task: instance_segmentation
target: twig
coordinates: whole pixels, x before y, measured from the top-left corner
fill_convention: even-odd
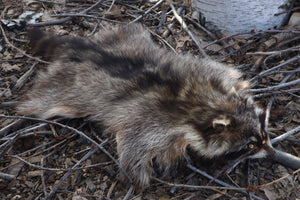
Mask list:
[[[275,86],[267,87],[268,88],[253,89],[245,90],[245,92],[262,92],[271,91],[273,90],[282,88],[287,87],[292,85],[296,85],[296,84],[300,83],[300,79],[299,79],[285,83],[280,84]]]
[[[68,21],[72,19],[72,17],[67,17],[59,20],[51,21],[49,21],[36,23],[32,24],[28,24],[28,26],[33,27],[47,26],[52,25],[58,25]]]
[[[297,7],[287,10],[274,14],[274,16],[279,16],[279,15],[291,12],[300,10],[300,7]]]
[[[271,33],[291,33],[300,34],[300,31],[292,30],[260,30],[257,32]]]
[[[9,174],[0,172],[0,178],[3,179],[10,181],[14,179],[16,177],[13,175]]]
[[[273,184],[275,184],[289,177],[294,175],[299,172],[300,172],[300,168],[295,171],[290,173],[289,174],[279,178],[271,182],[261,185],[257,186],[259,188],[263,188]]]
[[[4,39],[8,46],[9,46],[14,49],[15,49],[22,54],[22,55],[27,56],[27,57],[42,63],[50,64],[51,63],[40,59],[36,57],[30,56],[30,55],[26,53],[22,50],[14,46],[8,39],[2,26],[0,22],[0,28]]]
[[[270,99],[265,112],[265,116],[264,127],[264,131],[268,133],[269,119],[272,106],[273,102],[274,102],[275,96],[272,96]]]
[[[115,2],[115,0],[112,0],[112,2],[109,8],[105,13],[103,16],[104,17],[110,12]]]
[[[8,133],[12,131],[20,128],[24,124],[26,120],[19,119],[10,124],[5,127],[3,127],[0,131],[0,137],[2,137],[8,135]]]
[[[54,197],[54,196],[56,192],[62,183],[70,176],[73,171],[70,171],[66,173],[60,180],[58,184],[56,184],[49,194],[49,196],[45,199],[50,200]],[[87,159],[97,151],[99,147],[97,146],[95,148],[91,150],[76,163],[72,168],[73,169],[78,167]],[[103,146],[104,143],[103,143],[100,145],[99,146]]]
[[[288,64],[298,60],[300,59],[300,55],[298,55],[278,65],[267,70],[260,73],[249,81],[251,82],[256,79],[261,77],[264,76],[268,75],[270,72],[282,67]]]
[[[244,192],[248,189],[244,188],[237,188],[233,186],[232,187],[228,187],[212,186],[203,186],[193,185],[181,184],[170,183],[157,178],[153,178],[155,177],[152,178],[159,182],[165,184],[169,186],[185,188],[194,189],[207,189],[216,190],[214,189],[223,190],[229,190],[242,191]]]
[[[117,23],[122,24],[127,24],[124,22],[122,22],[114,20],[109,19],[102,17],[92,15],[84,14],[79,14],[67,13],[65,14],[61,14],[51,15],[51,17],[73,17],[71,18],[76,17],[85,17],[99,19],[105,21]]]
[[[141,15],[134,20],[129,23],[130,24],[134,23],[138,21],[144,17],[144,16],[148,14],[154,9],[164,2],[164,0],[161,0],[159,1],[145,12],[143,15]]]
[[[271,143],[274,144],[283,140],[291,135],[295,134],[299,132],[300,132],[300,126],[298,126],[298,127],[287,132],[273,139],[271,139]]]
[[[119,162],[108,152],[104,148],[91,138],[87,136],[87,135],[80,131],[72,127],[59,123],[58,122],[41,119],[29,117],[19,116],[10,116],[0,115],[0,118],[4,118],[21,119],[25,119],[30,120],[47,123],[49,124],[53,124],[61,127],[66,128],[78,134],[86,139],[91,142],[104,152],[107,156],[119,166]],[[132,180],[124,170],[125,169],[120,168],[120,170],[128,179],[131,184]]]
[[[209,46],[214,45],[212,44],[218,43],[220,42],[231,38],[234,37],[241,35],[253,34],[253,33],[251,30],[250,32],[246,32],[238,33],[224,37],[220,39],[214,40],[216,41],[211,42],[203,47],[203,49],[205,49]]]
[[[300,46],[295,46],[297,47],[294,47],[278,51],[274,51],[264,52],[260,51],[254,52],[247,52],[246,55],[277,55],[285,53],[300,51]]]
[[[243,154],[236,159],[231,163],[228,165],[224,167],[223,168],[218,174],[217,172],[217,175],[212,178],[214,179],[211,179],[207,185],[209,185],[222,174],[230,168],[232,168],[232,166],[235,166],[245,159],[245,158],[253,152],[253,150],[251,151],[249,151]]]
[[[37,27],[37,26],[41,26],[54,25],[61,24],[68,21],[72,19],[74,17],[67,17],[59,20],[46,22],[35,23],[33,24],[28,24],[28,26]],[[101,3],[102,3],[102,0],[100,0],[98,1],[94,4],[81,12],[78,14],[85,14],[96,7]]]
[[[18,130],[0,139],[3,140],[10,139],[15,135],[21,132],[23,133],[21,134],[27,133],[31,131],[33,131],[39,128],[41,128],[47,125],[48,124],[44,123],[42,124],[34,125],[21,129]]]
[[[198,48],[203,56],[206,58],[210,57],[205,53],[205,52],[198,41],[194,36],[190,30],[188,28],[186,24],[180,15],[178,15],[174,6],[170,1],[169,4],[171,6],[173,13],[177,20],[182,26],[182,27],[188,34],[195,43]]]
[[[190,22],[196,26],[209,36],[212,40],[217,40],[217,37],[212,33],[204,27],[198,23],[194,21],[194,20],[187,16],[184,16],[184,18],[185,18]],[[205,49],[205,47],[202,48]],[[206,47],[208,46],[207,44]],[[221,41],[223,41],[222,39]]]
[[[149,29],[148,30],[149,32],[155,36],[159,38],[159,40],[161,40],[176,54],[178,54],[176,51],[167,41],[157,34]]]
[[[240,190],[239,190],[240,188],[237,188],[236,187],[226,183],[220,180],[216,179],[214,181],[219,184],[223,186],[225,186],[225,188],[235,188],[237,191],[242,193],[246,195],[249,194],[243,189],[245,188],[241,188],[242,189]],[[213,177],[208,174],[207,173],[200,170],[190,164],[188,164],[187,167],[195,172],[200,174],[206,177],[206,178],[213,179]],[[263,200],[263,199],[254,195],[253,194],[253,198],[257,199],[258,200]]]
[[[124,200],[128,200],[129,199],[131,194],[132,194],[134,187],[135,186],[131,185],[128,191],[123,199]]]
[[[65,169],[61,168],[60,169],[56,168],[49,168],[33,164],[25,160],[17,155],[10,155],[10,157],[16,158],[23,162],[31,167],[41,170],[52,171],[65,171],[67,172],[72,171],[76,171],[84,169],[93,168],[99,166],[108,165],[113,163],[111,161],[102,163],[95,164],[82,167],[78,167],[69,169]],[[106,144],[108,140],[105,140],[104,143],[101,143],[102,146]]]
[[[275,91],[269,91],[265,93],[264,93],[253,95],[253,98],[260,98],[270,96],[276,94],[289,93],[287,94],[293,95],[293,93],[298,92],[300,91],[300,88],[298,88],[294,89],[283,90]],[[299,97],[298,95],[297,97]]]
[[[170,34],[170,31],[173,27],[175,23],[175,18],[176,18],[174,15],[170,21],[173,23],[171,23],[167,26],[167,30],[164,32],[162,36],[165,38]],[[180,7],[177,9],[177,13],[180,15],[183,10],[183,7]]]
[[[273,148],[273,152],[270,156],[272,159],[273,160],[283,165],[284,166],[294,169],[300,169],[300,158],[285,152],[283,152],[279,150]]]
[[[36,68],[37,64],[37,62],[35,62],[26,73],[21,76],[17,81],[14,87],[12,88],[14,89],[18,89],[22,88],[25,83],[28,79],[34,72]]]
[[[9,107],[13,107],[12,106],[17,104],[19,102],[15,101],[10,101],[8,102],[4,102],[0,103],[0,109]]]

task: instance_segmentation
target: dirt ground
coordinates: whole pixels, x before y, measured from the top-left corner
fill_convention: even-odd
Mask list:
[[[269,125],[270,139],[290,131],[295,131],[293,135],[273,144],[275,148],[300,157],[300,103],[299,62],[300,24],[287,26],[280,30],[264,30],[256,32],[249,30],[249,34],[223,35],[215,35],[200,24],[188,1],[174,3],[175,8],[186,23],[189,30],[203,49],[199,49],[191,37],[174,16],[169,3],[162,1],[142,1],[138,0],[124,1],[101,1],[98,5],[96,0],[57,0],[53,1],[39,0],[0,0],[1,21],[0,42],[0,180],[0,199],[72,199],[76,200],[93,199],[156,199],[160,200],[171,199],[300,199],[300,176],[292,169],[271,161],[270,159],[245,160],[229,172],[224,172],[224,168],[233,163],[232,159],[225,157],[213,160],[206,160],[189,151],[190,161],[183,160],[166,175],[155,174],[161,181],[153,179],[152,184],[143,190],[137,190],[129,184],[119,181],[119,170],[115,161],[117,157],[115,140],[104,132],[95,124],[84,119],[58,119],[54,122],[32,120],[9,117],[16,116],[13,106],[33,84],[34,77],[38,70],[48,66],[32,54],[27,40],[26,31],[29,27],[37,26],[44,30],[55,34],[90,37],[99,30],[120,24],[126,24],[133,21],[141,23],[151,31],[153,40],[164,48],[181,53],[188,53],[200,58],[203,51],[212,58],[237,68],[244,73],[244,78],[249,79],[253,88],[252,92],[256,101],[264,108],[270,108]],[[100,149],[77,132],[83,133],[102,145]],[[202,173],[217,177],[218,182],[209,183],[212,179]]]

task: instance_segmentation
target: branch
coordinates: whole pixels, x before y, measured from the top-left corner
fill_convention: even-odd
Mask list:
[[[14,49],[15,49],[23,55],[27,57],[42,63],[50,64],[51,63],[40,59],[36,57],[30,56],[30,55],[26,53],[22,50],[14,46],[8,39],[2,26],[0,22],[0,29],[2,33],[4,39],[8,46],[9,46]]]
[[[203,56],[206,58],[210,57],[205,53],[205,52],[198,41],[194,36],[190,30],[188,28],[185,22],[184,21],[176,11],[174,6],[170,1],[169,3],[172,9],[174,15],[178,21],[181,25],[182,27],[188,34],[195,43],[198,48]]]
[[[296,133],[300,132],[300,126],[298,126],[298,127],[283,134],[271,140],[272,145],[273,144],[283,140],[291,135],[295,134]]]
[[[287,167],[294,169],[300,169],[300,158],[285,152],[283,152],[279,150],[273,148],[274,152],[274,153],[270,155],[271,159]]]
[[[190,164],[188,164],[187,167],[193,171],[202,175],[203,176],[204,176],[209,179],[213,179],[213,177],[208,174],[207,173],[200,170]],[[225,188],[233,188],[240,189],[242,188],[238,188],[234,186],[233,186],[222,181],[217,179],[214,180],[214,181],[219,184],[223,186],[225,186]],[[237,191],[246,195],[248,195],[248,193],[244,190],[243,189],[241,190],[237,190]],[[254,195],[252,197],[258,200],[263,200],[263,199]],[[207,189],[209,189],[208,187]]]
[[[164,0],[161,0],[159,1],[145,12],[143,15],[141,15],[134,20],[129,23],[130,24],[134,23],[138,21],[143,17],[148,14],[154,9],[164,2]]]
[[[268,88],[253,89],[245,90],[245,92],[264,92],[273,90],[283,88],[288,86],[295,85],[299,83],[300,83],[300,79],[296,79],[296,80],[285,83],[280,84],[275,86],[267,87]]]

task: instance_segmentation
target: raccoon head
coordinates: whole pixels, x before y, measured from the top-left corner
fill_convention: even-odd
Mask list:
[[[189,99],[193,99],[191,104],[193,105],[185,122],[189,127],[189,131],[185,136],[189,142],[191,147],[204,157],[211,158],[234,152],[244,152],[251,151],[251,155],[257,154],[255,155],[258,157],[266,156],[266,152],[262,153],[261,149],[271,145],[268,136],[265,131],[265,114],[263,110],[256,105],[251,96],[240,90],[233,88],[229,90],[222,86],[225,81],[215,81],[207,84],[208,85],[202,84],[200,88],[193,87],[194,92]]]

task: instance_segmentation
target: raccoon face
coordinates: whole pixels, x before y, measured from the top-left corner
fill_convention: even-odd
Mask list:
[[[211,158],[234,152],[246,153],[246,152],[255,157],[264,157],[267,153],[262,153],[261,149],[271,145],[268,136],[264,130],[264,125],[265,115],[263,111],[255,105],[251,97],[249,97],[239,94],[233,94],[226,97],[220,97],[217,99],[224,99],[221,101],[209,101],[206,106],[200,106],[193,111],[191,117],[186,122],[192,127],[192,131],[186,135],[186,139],[191,141],[191,147],[202,155],[208,158]]]

